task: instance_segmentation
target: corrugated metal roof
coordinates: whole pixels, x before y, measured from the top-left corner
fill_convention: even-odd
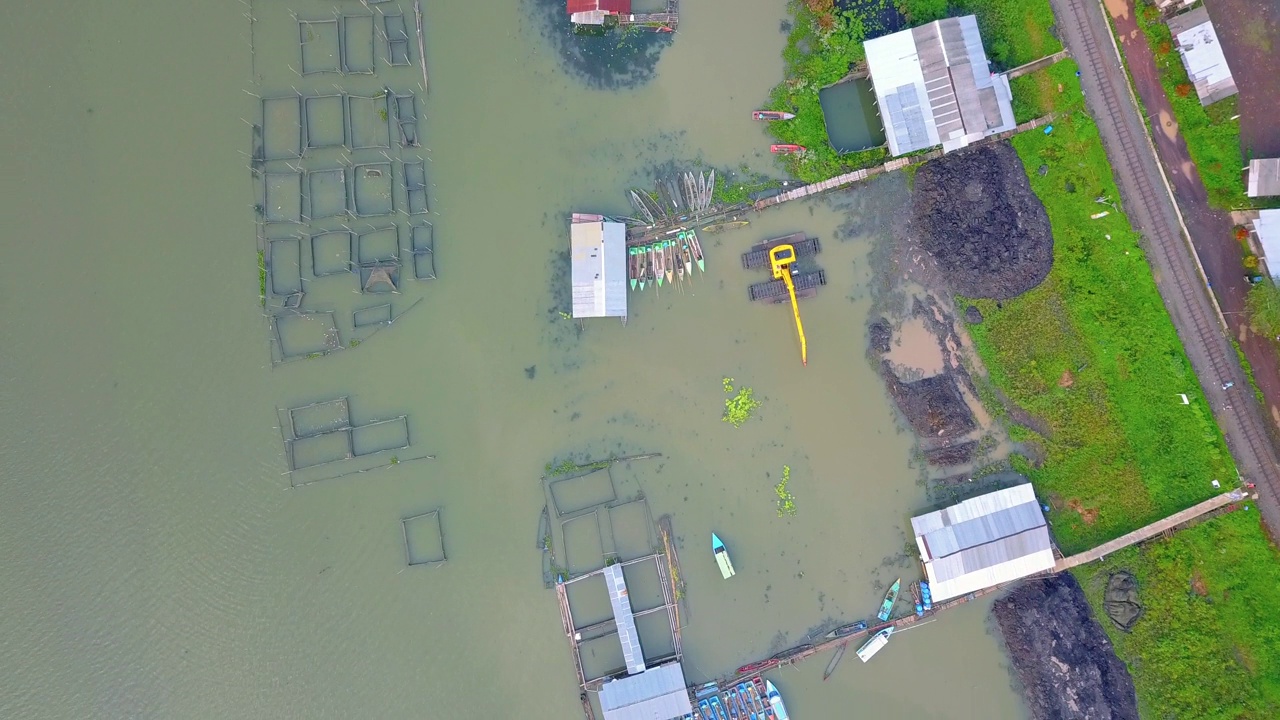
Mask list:
[[[885,123],[890,153],[896,156],[940,144],[947,150],[958,148],[991,134],[1015,127],[1007,80],[992,77],[974,15],[947,19],[873,39],[864,43],[869,71]],[[928,103],[927,112],[920,104]]]
[[[682,668],[677,661],[638,674],[611,681],[603,685],[598,695],[605,720],[670,720],[681,717],[692,712],[692,706],[687,692]]]
[[[580,222],[571,224],[571,272],[573,317],[627,317],[627,256],[625,244],[625,226],[620,223],[606,222]]]
[[[930,583],[934,599],[939,601],[1052,568],[1054,564],[1051,541],[1041,509],[1030,484],[1023,484],[975,497],[950,507],[913,518],[912,525]]]
[[[1205,8],[1201,7],[1170,19],[1168,25],[1177,42],[1183,63],[1203,105],[1208,105],[1237,93],[1237,89],[1213,25]]]
[[[633,674],[645,672],[645,662],[630,602],[622,565],[611,565],[605,567],[603,572],[617,630],[628,672]]]
[[[1248,183],[1247,194],[1251,197],[1261,197],[1280,196],[1280,158],[1273,158],[1269,159],[1255,159],[1250,161],[1248,173]]]
[[[582,12],[589,12],[598,10],[613,13],[630,14],[630,0],[567,0],[567,10],[570,15]]]
[[[1264,209],[1259,212],[1259,217],[1252,221],[1252,226],[1262,248],[1264,257],[1267,262],[1267,268],[1272,277],[1280,277],[1280,209]]]

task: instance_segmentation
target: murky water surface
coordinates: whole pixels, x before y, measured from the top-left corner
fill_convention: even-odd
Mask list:
[[[243,3],[79,3],[57,0],[2,9],[5,261],[0,267],[0,490],[1,717],[165,717],[577,717],[577,691],[553,593],[543,589],[536,541],[543,465],[555,456],[660,451],[665,457],[619,469],[627,486],[644,491],[649,514],[673,516],[691,605],[684,642],[689,680],[706,679],[793,642],[821,623],[869,616],[888,582],[917,573],[905,554],[907,518],[926,502],[904,435],[864,354],[871,248],[905,195],[905,180],[891,178],[830,203],[776,209],[734,233],[705,237],[709,272],[680,288],[634,296],[630,324],[562,321],[567,212],[627,212],[622,189],[668,161],[768,168],[767,139],[748,114],[780,77],[782,3],[691,0],[674,39],[639,41],[636,62],[591,78],[591,53],[574,52],[551,0],[425,3],[430,88],[421,123],[438,281],[401,280],[392,310],[409,312],[374,335],[355,331],[351,312],[380,317],[350,274],[315,278],[306,247],[301,280],[283,273],[271,281],[306,288],[305,308],[333,310],[345,351],[273,367],[255,269],[255,187],[248,168],[260,95],[376,92],[384,77],[398,91],[414,84],[413,71],[380,69],[377,76],[293,76],[300,58],[294,12],[307,19],[364,11],[358,3],[254,0],[252,33]],[[866,667],[851,654],[825,684],[822,658],[773,674],[797,719],[857,715],[932,718],[1018,717],[1022,712],[980,602],[902,636]],[[412,445],[388,468],[292,489],[275,410],[347,395],[351,424],[405,416]],[[802,369],[788,310],[748,305],[738,254],[753,242],[799,229],[822,238],[829,287],[803,306],[811,362]],[[401,519],[439,508],[447,564],[405,568],[404,535],[433,555],[432,528],[401,529]],[[758,419],[737,430],[720,421],[724,375],[751,386],[764,403]],[[712,529],[730,542],[738,576],[721,581],[707,544]],[[798,515],[777,518],[773,485],[788,464]],[[359,453],[403,443],[399,425],[361,432]],[[613,519],[615,543],[643,547],[634,516]],[[362,194],[376,204],[386,192],[369,173]],[[572,562],[598,563],[589,534]],[[342,415],[306,418],[314,429],[342,426]],[[636,596],[652,603],[657,585],[637,578]],[[284,329],[327,348],[305,323]],[[293,247],[273,246],[279,271]],[[321,250],[319,268],[344,261]],[[317,175],[316,200],[333,190]]]

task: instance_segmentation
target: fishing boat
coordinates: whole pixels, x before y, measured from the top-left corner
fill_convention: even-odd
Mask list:
[[[720,570],[724,579],[727,579],[735,575],[735,570],[725,546],[715,533],[712,533],[712,546],[714,555]]]
[[[847,647],[848,642],[840,644],[824,672],[823,679],[824,682],[834,673]]]
[[[730,710],[731,717],[736,718],[744,718],[742,707],[735,688],[731,688],[726,696]]]
[[[900,591],[901,580],[899,577],[887,592],[878,615],[879,620],[884,621],[888,620],[892,612]]]
[[[716,720],[708,700],[704,699],[699,701],[698,705],[701,716],[704,720]]]
[[[752,705],[760,717],[765,717],[766,713],[766,705],[762,699],[760,690],[764,687],[761,685],[758,689],[757,685],[759,679],[758,677],[748,682],[747,687],[748,694],[751,701]]]
[[[659,287],[663,286],[663,281],[665,262],[664,253],[660,243],[655,243],[651,246],[651,256],[653,260],[654,277]]]
[[[769,121],[776,121],[789,120],[794,118],[795,114],[787,112],[762,110],[752,111],[752,117],[754,120]]]
[[[675,264],[673,243],[670,241],[663,241],[663,251],[665,255],[665,259],[664,263],[665,269],[665,275],[667,283],[673,283],[674,267]]]
[[[647,256],[643,248],[636,248],[636,252],[638,259],[638,286],[641,291],[645,290],[648,274],[648,265]]]
[[[710,224],[702,228],[704,232],[713,233],[717,233],[729,229],[741,228],[749,225],[749,221],[742,220]]]
[[[746,683],[738,683],[737,688],[738,696],[742,702],[744,711],[751,718],[757,718],[749,693],[748,687]]]
[[[778,664],[778,660],[770,658],[770,659],[759,661],[742,666],[737,669],[737,674],[742,675],[754,672],[762,672],[771,668]]]
[[[823,636],[827,639],[835,639],[847,636],[857,632],[866,630],[868,624],[864,621],[858,621],[838,627]]]
[[[694,260],[697,264],[699,271],[705,273],[705,264],[703,252],[699,239],[694,231],[690,229],[687,236],[689,241],[692,255]]]
[[[928,582],[921,581],[920,586],[923,608],[927,612],[932,611],[933,605],[932,603],[931,592]]]
[[[685,269],[685,274],[691,278],[693,266],[692,254],[687,235],[682,233],[681,238],[681,246],[680,250],[681,256]]]
[[[857,654],[864,663],[868,661],[887,644],[893,631],[893,626],[889,626],[874,634],[862,647],[857,650]]]
[[[803,146],[794,144],[774,144],[769,147],[772,154],[789,154],[802,153],[807,149]]]
[[[636,290],[639,278],[639,260],[636,248],[628,248],[628,263],[629,281],[631,290]]]
[[[729,720],[728,714],[721,705],[718,696],[713,696],[709,701],[715,713],[717,720]]]
[[[777,719],[780,720],[788,720],[788,716],[781,695],[771,681],[766,681],[767,692],[767,696]]]

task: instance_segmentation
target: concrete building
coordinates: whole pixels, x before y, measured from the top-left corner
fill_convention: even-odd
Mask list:
[[[1247,196],[1252,197],[1265,197],[1280,196],[1280,158],[1271,158],[1269,159],[1254,159],[1249,162],[1247,177]]]
[[[1023,484],[976,497],[944,509],[913,518],[911,522],[934,601],[938,602],[1054,568],[1055,560],[1046,522],[1031,485]]]
[[[865,43],[866,59],[891,154],[897,156],[939,145],[946,151],[958,149],[990,135],[1016,128],[1008,80],[1004,75],[991,73],[974,15],[955,18],[949,18],[870,40]]]
[[[627,318],[627,257],[625,224],[605,220],[601,215],[574,214],[571,226],[571,258],[572,312],[573,318],[606,317]]]
[[[1205,106],[1234,95],[1238,92],[1214,28],[1206,9],[1203,5],[1195,9],[1170,18],[1167,23],[1177,45],[1182,61],[1199,97],[1201,104]]]
[[[1257,240],[1268,269],[1269,274],[1274,278],[1280,278],[1280,209],[1266,209],[1259,211],[1258,218],[1251,221],[1251,226]]]
[[[567,0],[567,9],[572,23],[586,25],[603,25],[606,17],[613,15],[629,15],[631,11],[631,0]]]

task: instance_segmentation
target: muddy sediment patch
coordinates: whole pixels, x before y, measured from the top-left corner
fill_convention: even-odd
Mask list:
[[[902,381],[893,371],[889,362],[885,360],[882,364],[882,376],[896,404],[912,428],[920,437],[946,439],[966,434],[976,427],[973,415],[960,392],[955,379],[951,374],[946,373],[908,382]]]
[[[1135,720],[1139,717],[1133,681],[1124,663],[1117,657],[1107,636],[1091,612],[1084,594],[1073,575],[1063,573],[1046,579],[1028,581],[994,604],[992,612],[1001,630],[1015,671],[1025,690],[1025,699],[1035,720]]]
[[[1053,240],[1047,212],[1032,190],[1016,151],[1005,141],[951,153],[922,166],[915,177],[911,231],[920,246],[933,257],[942,276],[954,293],[973,298],[1009,299],[1040,284],[1048,275],[1053,262]]]

